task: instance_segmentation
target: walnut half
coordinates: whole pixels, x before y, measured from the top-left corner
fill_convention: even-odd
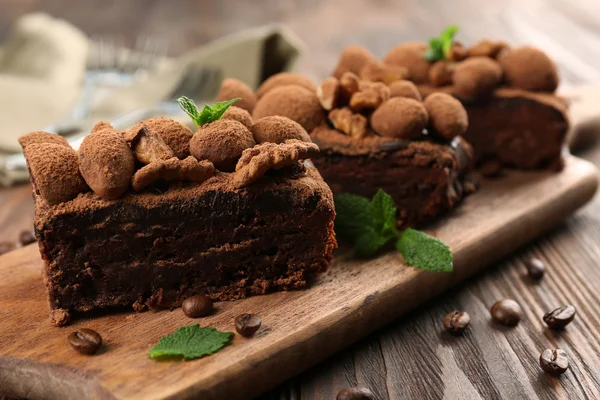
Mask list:
[[[360,114],[352,112],[349,108],[345,107],[339,109],[335,109],[330,112],[328,117],[335,129],[355,138],[363,138],[368,134],[367,121],[366,117]]]

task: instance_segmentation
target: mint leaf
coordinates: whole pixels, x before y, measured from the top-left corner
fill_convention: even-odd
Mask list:
[[[396,248],[403,256],[406,263],[413,266],[430,271],[439,272],[437,271],[447,272],[451,272],[453,268],[453,258],[452,253],[448,245],[440,240],[420,231],[408,228],[402,234],[396,243]]]
[[[368,230],[361,234],[357,239],[354,245],[354,249],[356,257],[364,258],[368,258],[374,256],[377,252],[379,250],[393,239],[395,237],[384,236],[372,230]]]
[[[393,199],[381,189],[379,189],[369,204],[368,209],[373,218],[374,227],[379,229],[379,233],[383,236],[388,237],[397,237],[396,220],[396,213],[397,211]]]
[[[183,358],[189,360],[213,354],[228,344],[233,337],[233,333],[229,332],[221,332],[214,328],[208,327],[203,329],[197,324],[179,328],[174,332],[160,339],[158,343],[149,352],[149,358],[154,359],[173,357]]]
[[[194,101],[184,96],[182,96],[176,100],[184,112],[189,115],[197,127],[199,127],[200,114],[198,109]]]
[[[232,99],[216,103],[212,108],[212,121],[218,120],[222,117],[225,112],[232,104],[241,99],[242,98],[235,98],[233,99]]]
[[[334,196],[336,214],[335,225],[336,234],[346,240],[353,243],[363,234],[368,230],[372,230],[373,219],[369,212],[369,200],[364,197],[347,193],[342,193]]]
[[[424,57],[427,61],[432,62],[445,59],[449,59],[450,53],[455,36],[459,29],[458,25],[450,25],[441,33],[439,37],[431,38],[429,41],[429,47],[424,54]]]
[[[200,113],[194,101],[182,95],[177,101],[184,112],[188,114],[198,128],[206,124],[220,119],[228,108],[240,98],[233,99],[215,103],[212,107],[206,104]]]

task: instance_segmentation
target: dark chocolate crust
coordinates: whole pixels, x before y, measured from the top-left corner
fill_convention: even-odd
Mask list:
[[[398,208],[398,225],[403,226],[419,226],[454,208],[463,197],[462,176],[471,168],[472,152],[470,145],[458,136],[449,144],[438,143],[429,141],[407,141],[373,136],[363,139],[355,139],[327,127],[319,127],[312,132],[313,141],[318,144],[321,150],[320,156],[313,160],[325,180],[332,188],[334,192],[347,192],[369,197],[373,196],[380,188],[392,196]]]
[[[135,309],[177,307],[187,296],[204,293],[215,300],[228,300],[275,291],[303,288],[317,273],[324,271],[330,263],[336,243],[333,227],[335,214],[331,191],[312,165],[305,176],[294,179],[279,175],[266,176],[251,186],[241,189],[233,188],[233,174],[219,173],[203,183],[180,183],[171,185],[165,192],[128,193],[118,200],[104,200],[92,193],[83,193],[73,200],[51,207],[34,191],[36,209],[35,228],[42,257],[45,263],[44,274],[53,313],[85,312],[105,308],[131,306]],[[69,318],[62,318],[57,324],[66,322]]]
[[[452,94],[462,102],[469,116],[469,127],[464,137],[473,147],[477,164],[492,159],[500,161],[504,166],[525,169],[545,169],[560,170],[563,166],[564,145],[569,125],[566,102],[561,98],[551,93],[533,92],[504,87],[495,90],[490,96],[473,101],[468,101],[456,95],[452,86],[436,87],[423,85],[418,87],[424,98],[429,94],[440,91]]]

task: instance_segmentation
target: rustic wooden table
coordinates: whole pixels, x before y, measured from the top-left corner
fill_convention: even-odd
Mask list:
[[[600,398],[600,267],[600,197],[556,229],[503,262],[490,268],[451,292],[437,298],[351,347],[265,394],[264,399],[333,399],[341,388],[356,385],[369,387],[380,399],[509,399]],[[461,27],[460,39],[467,44],[482,37],[503,38],[514,44],[531,43],[545,49],[559,64],[563,83],[576,84],[600,83],[600,3],[596,0],[453,0],[374,0],[237,1],[233,0],[203,1],[90,0],[74,2],[66,0],[0,0],[0,41],[5,38],[15,18],[27,12],[42,10],[71,21],[89,34],[111,34],[132,42],[138,34],[158,35],[168,40],[174,55],[230,32],[270,22],[286,22],[308,45],[309,51],[301,64],[301,71],[319,80],[330,72],[340,50],[347,44],[356,43],[366,46],[379,56],[396,43],[407,40],[422,40],[437,33],[447,24],[458,23]],[[33,209],[28,185],[0,190],[0,241],[15,241],[20,231],[32,227]],[[505,297],[515,298],[524,309],[525,320],[515,328],[501,329],[490,323],[489,308],[495,301]],[[570,370],[559,379],[549,378],[538,366],[539,353],[547,347],[565,349],[571,361]],[[569,302],[579,310],[575,320],[563,333],[547,330],[540,317],[547,311]],[[467,310],[472,318],[470,331],[458,338],[445,334],[441,327],[443,316],[453,309]],[[539,284],[526,279],[523,260],[531,256],[542,258],[548,269],[546,276]],[[593,146],[578,155],[600,166],[600,146]]]

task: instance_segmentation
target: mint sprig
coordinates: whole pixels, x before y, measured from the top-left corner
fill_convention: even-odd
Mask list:
[[[183,111],[187,113],[193,121],[197,128],[206,124],[220,119],[228,108],[240,98],[236,98],[215,103],[212,107],[206,104],[200,113],[199,109],[193,100],[183,96],[176,100]]]
[[[449,59],[454,37],[460,28],[456,25],[450,25],[441,33],[439,37],[434,37],[429,40],[429,47],[424,54],[424,57],[427,61],[432,62],[440,60]]]
[[[178,329],[174,332],[163,337],[159,341],[149,352],[149,358],[153,359],[174,358],[182,358],[188,360],[194,359],[213,354],[228,344],[233,337],[233,333],[229,332],[221,332],[216,329],[211,327],[201,328],[198,323],[194,325],[185,326]]]
[[[402,255],[407,264],[430,271],[436,271],[451,272],[453,267],[453,257],[449,246],[442,241],[423,232],[409,228],[400,234],[396,227],[396,207],[391,197],[380,188],[371,200],[361,196],[345,193],[334,196],[336,212],[335,229],[338,236],[350,242],[354,247],[355,255],[362,258],[371,257],[388,244],[395,241],[395,247]]]

